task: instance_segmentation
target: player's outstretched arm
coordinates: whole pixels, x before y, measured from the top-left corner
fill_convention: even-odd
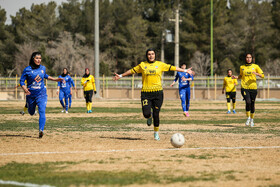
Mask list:
[[[184,69],[177,67],[176,66],[176,71],[181,72],[185,72],[190,74],[194,76],[196,74],[194,73],[196,72],[192,71],[192,67],[188,68],[189,69]]]
[[[113,78],[114,81],[116,81],[123,77],[128,76],[132,74],[130,70],[126,71],[125,73],[121,74],[119,74],[115,73],[115,76]]]
[[[62,78],[54,78],[50,76],[49,75],[48,80],[56,81],[57,82],[65,80]]]

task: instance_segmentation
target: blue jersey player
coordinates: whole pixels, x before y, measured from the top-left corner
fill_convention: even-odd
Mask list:
[[[46,79],[54,81],[59,81],[63,80],[59,78],[54,78],[46,74],[46,67],[42,65],[41,64],[41,53],[39,52],[34,52],[31,56],[29,64],[29,66],[25,68],[20,79],[20,85],[24,91],[27,96],[26,95],[26,100],[28,107],[28,111],[30,115],[34,115],[36,107],[36,105],[38,106],[39,118],[39,138],[43,138],[43,132],[46,121],[45,110],[46,110],[47,100],[47,95],[46,88],[44,84],[44,79]],[[25,81],[27,81],[27,85],[26,86]]]
[[[71,77],[69,72],[68,75],[69,75],[71,79],[70,84],[70,89],[69,102],[69,108],[71,108],[72,100],[72,91],[73,91],[72,87],[75,88],[76,91],[76,89],[75,84],[73,79]]]
[[[58,77],[63,79],[62,81],[58,82],[58,87],[57,94],[59,91],[59,99],[61,104],[63,108],[62,112],[68,113],[68,103],[69,97],[71,90],[71,82],[72,78],[68,75],[68,71],[67,68],[64,68],[63,71],[63,73]]]
[[[175,77],[174,81],[170,86],[172,87],[178,79],[179,81],[179,93],[181,101],[182,108],[185,116],[188,117],[189,117],[189,113],[190,97],[190,81],[194,80],[193,79],[193,75],[188,73],[182,72],[177,72],[176,76]],[[182,64],[181,67],[182,69],[186,69],[186,64]]]

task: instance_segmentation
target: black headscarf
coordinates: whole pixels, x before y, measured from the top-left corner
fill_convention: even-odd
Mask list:
[[[63,68],[63,74],[62,72],[61,76],[64,77],[68,75],[68,69],[66,68]],[[67,69],[65,70],[67,71],[65,75],[64,73],[64,69]]]
[[[152,48],[150,48],[146,50],[146,56],[147,62],[152,63],[154,62],[150,62],[148,58],[148,56],[147,56],[149,51],[154,51],[155,55],[155,61],[156,59],[156,50]]]
[[[85,73],[83,76],[83,78],[85,78],[89,77],[90,73],[88,74]],[[89,70],[89,68],[86,68],[85,71],[86,73],[86,70]]]
[[[33,52],[30,59],[29,64],[30,65],[32,69],[36,69],[40,67],[40,65],[36,65],[34,61],[34,58],[38,55],[42,56],[41,55],[41,53],[39,52]]]

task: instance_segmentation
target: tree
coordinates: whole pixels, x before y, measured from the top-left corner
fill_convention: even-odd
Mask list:
[[[191,62],[191,66],[196,73],[197,76],[209,76],[210,72],[211,64],[210,60],[210,56],[208,54],[204,54],[199,51],[196,51],[194,54],[194,55],[190,62]],[[214,71],[217,68],[217,64],[214,64]]]

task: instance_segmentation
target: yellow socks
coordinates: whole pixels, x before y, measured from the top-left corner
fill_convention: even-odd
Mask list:
[[[23,112],[24,110],[25,114],[28,108],[26,107],[25,106]]]
[[[250,111],[246,111],[246,115],[249,119],[250,115]]]
[[[159,127],[154,127],[154,131],[157,132],[159,131]]]
[[[92,103],[89,103],[89,110],[93,109],[92,108]]]
[[[86,103],[87,111],[89,110],[89,103]]]
[[[227,108],[229,112],[230,110],[230,103],[227,103]]]
[[[254,113],[251,113],[250,116],[252,120],[254,117]]]
[[[233,103],[233,109],[234,111],[236,107],[236,103]]]

